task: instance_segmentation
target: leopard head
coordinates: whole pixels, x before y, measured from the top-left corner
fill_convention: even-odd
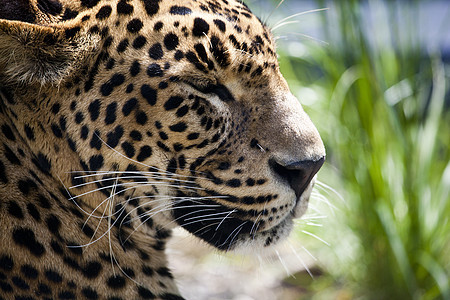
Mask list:
[[[104,203],[112,202],[129,219],[128,226],[149,234],[178,225],[217,248],[225,250],[240,248],[266,247],[287,236],[292,227],[293,219],[301,217],[306,210],[316,174],[324,162],[325,150],[319,134],[297,99],[292,94],[279,69],[273,38],[269,29],[239,0],[210,1],[206,0],[160,1],[129,0],[111,1],[64,1],[29,2],[19,16],[2,15],[0,23],[0,72],[1,86],[14,93],[7,105],[11,115],[16,116],[17,127],[40,162],[45,165],[50,176],[61,179],[72,195],[72,199],[83,203],[100,215],[106,208]]]

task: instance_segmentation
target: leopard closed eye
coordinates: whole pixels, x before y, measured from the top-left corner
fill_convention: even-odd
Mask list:
[[[324,162],[325,150],[318,132],[288,87],[279,70],[274,42],[270,31],[241,1],[229,0],[112,0],[40,0],[8,1],[0,0],[0,238],[0,299],[182,299],[167,264],[165,245],[172,229],[178,225],[219,250],[267,248],[288,236],[294,219],[304,215],[317,172]]]

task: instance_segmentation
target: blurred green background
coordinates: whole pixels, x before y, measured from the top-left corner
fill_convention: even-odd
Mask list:
[[[446,1],[302,1],[288,0],[284,1],[245,1],[256,14],[272,28],[277,41],[281,69],[290,86],[319,130],[327,149],[327,163],[320,173],[309,214],[297,227],[296,236],[318,260],[310,267],[315,279],[306,273],[287,278],[287,284],[302,287],[301,299],[450,299],[450,198],[450,3]],[[309,11],[328,7],[323,11]]]

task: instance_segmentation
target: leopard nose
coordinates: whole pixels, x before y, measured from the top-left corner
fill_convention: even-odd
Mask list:
[[[269,163],[273,171],[280,177],[289,184],[294,191],[298,200],[302,194],[308,186],[314,176],[319,170],[325,161],[325,157],[321,157],[320,159],[314,160],[306,160],[294,162],[285,163],[272,159]]]

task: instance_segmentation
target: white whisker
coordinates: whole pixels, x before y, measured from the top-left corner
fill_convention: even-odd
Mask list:
[[[317,192],[313,191],[311,194],[311,197],[316,200],[320,202],[325,203],[330,209],[333,215],[335,215],[335,210],[339,210],[337,207],[330,203],[330,202],[324,195],[320,194]]]
[[[295,219],[300,221],[303,220],[311,220],[322,219],[326,219],[327,217],[328,216],[320,215],[314,215],[308,216],[310,215],[306,215],[304,216],[300,219]]]
[[[270,30],[274,31],[279,28],[283,26],[291,24],[296,24],[300,22],[297,20],[295,21],[289,21],[282,23],[277,26],[277,28],[273,29],[273,28]]]
[[[214,226],[220,222],[215,222],[217,223],[214,223],[206,225],[203,227],[199,229],[192,233],[194,234],[194,235],[200,232],[201,231],[206,229],[207,228]]]
[[[290,33],[286,33],[286,34],[298,36],[320,43],[324,45],[329,45],[329,43],[314,37],[306,34],[293,32],[288,32]],[[277,37],[276,40],[283,39],[288,39],[288,36],[279,36],[281,37]],[[293,22],[287,22],[290,23],[295,23]],[[284,25],[286,24],[281,24]]]
[[[205,190],[204,188],[198,187],[194,187],[182,185],[177,185],[164,182],[158,182],[149,182],[138,184],[139,183],[127,183],[124,185],[130,185],[132,184],[132,186],[119,191],[116,195],[124,193],[124,192],[129,190],[136,189],[136,186],[140,187],[138,188],[147,187],[158,186],[180,188],[188,190],[198,191],[199,190]],[[70,200],[72,200],[95,192],[111,188],[114,185],[108,185],[110,186],[105,186],[86,192],[83,193],[70,198]]]
[[[219,220],[223,221],[223,218],[221,217],[216,217],[214,218],[205,218],[189,222],[185,223],[183,223],[184,226],[192,224],[199,223],[206,221]],[[202,215],[201,217],[203,217]]]
[[[225,220],[225,219],[231,215],[233,213],[237,211],[238,210],[234,209],[228,213],[218,225],[215,230],[216,231],[218,230],[221,225]]]
[[[80,206],[75,200],[72,196],[67,200],[72,201],[73,201],[73,202],[80,210],[81,211],[87,215],[91,214],[89,213]],[[71,195],[69,191],[59,176],[57,176],[59,180],[68,194],[69,195]]]
[[[302,230],[302,232],[315,238],[328,246],[330,246],[330,244],[324,240],[322,239],[317,236],[316,235],[304,230]]]
[[[86,244],[81,245],[82,247],[86,247],[98,241],[106,235],[108,234],[109,237],[112,227],[113,226],[117,223],[118,219],[116,219],[111,225],[111,216],[109,216],[103,218],[99,221],[92,237],[90,241]],[[96,239],[95,240],[93,239],[97,232],[101,223],[102,219],[103,219],[107,218],[108,225],[108,229],[101,235]],[[113,205],[113,200],[108,200],[107,207],[103,213],[103,216],[108,209],[110,213],[112,213]],[[125,209],[125,207],[123,207],[117,212],[115,213],[122,213]]]
[[[321,8],[319,9],[315,9],[302,12],[294,14],[285,18],[284,18],[276,23],[274,25],[271,29],[272,31],[279,27],[280,25],[281,24],[288,20],[299,16],[316,12],[325,11],[329,9],[327,8]]]
[[[233,238],[232,238],[230,242],[227,250],[230,250],[230,248],[233,244],[233,242],[239,234],[242,229],[242,226],[236,233]]]
[[[159,179],[163,180],[163,179],[167,180],[168,179],[171,181],[177,182],[190,183],[195,184],[195,182],[194,181],[178,179],[171,178],[167,178],[160,176],[121,176],[119,177],[115,177],[119,180],[141,179]],[[85,186],[90,184],[99,183],[112,180],[112,178],[101,178],[103,179],[94,180],[86,182],[76,185],[70,187],[69,189],[78,188]],[[126,183],[120,183],[121,185],[124,184],[141,184],[145,182],[128,182]]]
[[[249,221],[245,221],[234,229],[227,238],[220,246],[219,244],[219,247],[224,245],[233,234],[234,232],[246,224]],[[231,246],[231,243],[230,244]]]
[[[321,211],[312,203],[310,202],[308,206],[308,209],[314,211],[314,213],[320,214]]]
[[[189,201],[199,204],[194,207],[217,207],[220,205],[212,205],[204,204],[200,201],[198,200],[217,198],[212,196],[204,197],[182,197],[162,196],[142,196],[138,197],[130,198],[128,201],[141,198],[154,198],[158,197],[163,199],[152,200],[151,202],[152,204],[156,202],[167,201],[165,200],[171,199],[176,203],[180,203],[182,202]],[[150,202],[146,202],[144,203],[139,205],[134,208],[129,212],[126,214],[125,218],[127,217],[136,210],[142,207],[146,206],[150,204]],[[145,212],[146,214],[166,205],[172,205],[171,203],[167,203],[167,204],[154,207],[149,211]],[[141,216],[136,216],[130,220],[125,222],[125,224],[130,223],[135,220],[139,218],[139,220]],[[184,206],[185,209],[188,206]],[[195,206],[190,206],[193,207]]]
[[[91,217],[101,219],[109,218],[111,216],[104,216],[105,212],[104,210],[102,216],[103,217],[98,217],[94,215],[94,214],[100,206],[101,207],[106,201],[108,204],[109,198],[109,197],[99,203],[91,212],[92,213],[88,213],[88,216],[83,225],[83,227],[87,224]]]
[[[173,184],[165,182],[159,181],[155,181],[153,182],[122,182],[117,184],[117,186],[137,186],[141,187],[142,186],[155,185],[159,186],[164,185],[168,185],[173,186]],[[78,187],[85,186],[92,183],[98,183],[111,180],[111,178],[107,178],[109,179],[104,179],[92,181],[84,184],[79,184],[81,185],[70,187],[73,188]],[[203,188],[184,185],[175,185],[178,187],[188,188],[196,190],[204,190]],[[112,183],[111,185],[107,185],[103,186],[89,192],[91,192],[110,188],[114,185]],[[120,179],[122,178],[118,178],[116,179]],[[118,192],[121,193],[122,191]]]
[[[250,231],[250,235],[253,235],[253,240],[255,237],[255,233],[256,233],[259,226],[258,219],[262,216],[262,212],[260,212],[254,222],[252,227]]]
[[[160,212],[184,208],[199,208],[206,207],[208,208],[213,207],[217,207],[220,205],[210,205],[206,204],[200,205],[202,204],[196,205],[188,205],[184,206],[172,207],[173,208],[167,210],[166,208],[171,207],[173,203],[166,203],[155,207],[150,210],[145,212],[141,215],[134,217],[129,221],[128,221],[124,224],[130,223],[133,221],[145,216],[153,216]],[[155,213],[153,212],[155,211],[162,208],[164,208],[164,210],[160,210]],[[189,200],[184,200],[187,201]],[[179,201],[182,202],[184,201]]]
[[[162,212],[178,209],[187,208],[197,208],[202,207],[202,205],[191,205],[187,206],[171,207],[171,202],[167,204],[163,205],[159,208],[163,208],[153,212],[151,211],[155,209],[153,209],[145,213],[143,217],[148,217],[135,228],[125,240],[124,243],[129,239],[134,232],[135,232],[144,224],[150,219],[156,215]],[[204,208],[205,207],[216,207],[220,205],[203,205]],[[197,213],[200,211],[194,211]],[[132,218],[135,219],[137,218]]]
[[[307,222],[306,225],[314,226],[318,227],[322,227],[323,225],[324,224],[319,224],[311,222]]]
[[[207,35],[204,31],[203,34],[206,38],[210,46],[210,48],[213,48],[213,45],[208,35]]]
[[[173,223],[189,215],[195,214],[196,213],[210,211],[214,211],[214,209],[201,209],[203,210],[194,211],[187,213],[177,218],[176,218],[170,222],[163,226],[164,229],[167,225],[168,226]]]
[[[278,250],[275,249],[275,253],[276,253],[279,260],[284,268],[286,272],[287,276],[291,276],[295,278],[295,277],[289,270],[282,259],[282,258]]]
[[[266,151],[258,142],[257,145],[261,152],[266,152]]]
[[[310,270],[303,260],[298,254],[292,246],[290,243],[289,245],[294,254],[303,266],[307,272],[310,276],[311,278],[315,278],[314,277]]]
[[[346,203],[345,200],[339,192],[330,186],[316,179],[315,186],[323,191],[329,195],[332,193],[337,196],[339,200],[340,200],[344,203]]]
[[[313,256],[311,252],[307,250],[304,246],[301,246],[304,251],[314,260],[317,261],[317,258],[314,256]]]
[[[200,179],[204,179],[204,177],[197,177],[189,175],[183,175],[170,172],[165,172],[143,171],[138,171],[140,170],[132,171],[104,171],[101,170],[97,171],[76,171],[66,172],[69,173],[89,173],[85,175],[74,176],[74,179],[78,179],[98,176],[111,175],[123,174],[138,175],[142,175],[147,177],[151,177],[154,176],[157,178],[162,178],[166,179],[168,177],[176,177],[187,178]]]
[[[234,208],[234,210],[226,212],[222,212],[211,214],[199,216],[197,216],[183,219],[186,221],[191,220],[202,218],[204,218],[211,217],[220,215],[225,214],[230,215],[228,214],[232,213],[236,211]]]
[[[285,0],[280,0],[280,1],[277,5],[269,14],[265,19],[264,22],[265,25],[267,22],[276,10],[283,4]]]
[[[111,263],[114,276],[116,276],[114,268],[113,259],[113,254],[111,236],[111,230],[113,225],[111,225],[111,218],[108,218],[108,231],[107,229],[109,245],[111,259]],[[112,200],[110,204],[108,201],[109,206],[109,210],[110,216],[112,213]],[[111,192],[112,197],[111,195],[110,197],[114,198],[115,191],[115,187],[114,187]],[[114,224],[116,222],[115,220]],[[105,210],[106,212],[106,209]]]

